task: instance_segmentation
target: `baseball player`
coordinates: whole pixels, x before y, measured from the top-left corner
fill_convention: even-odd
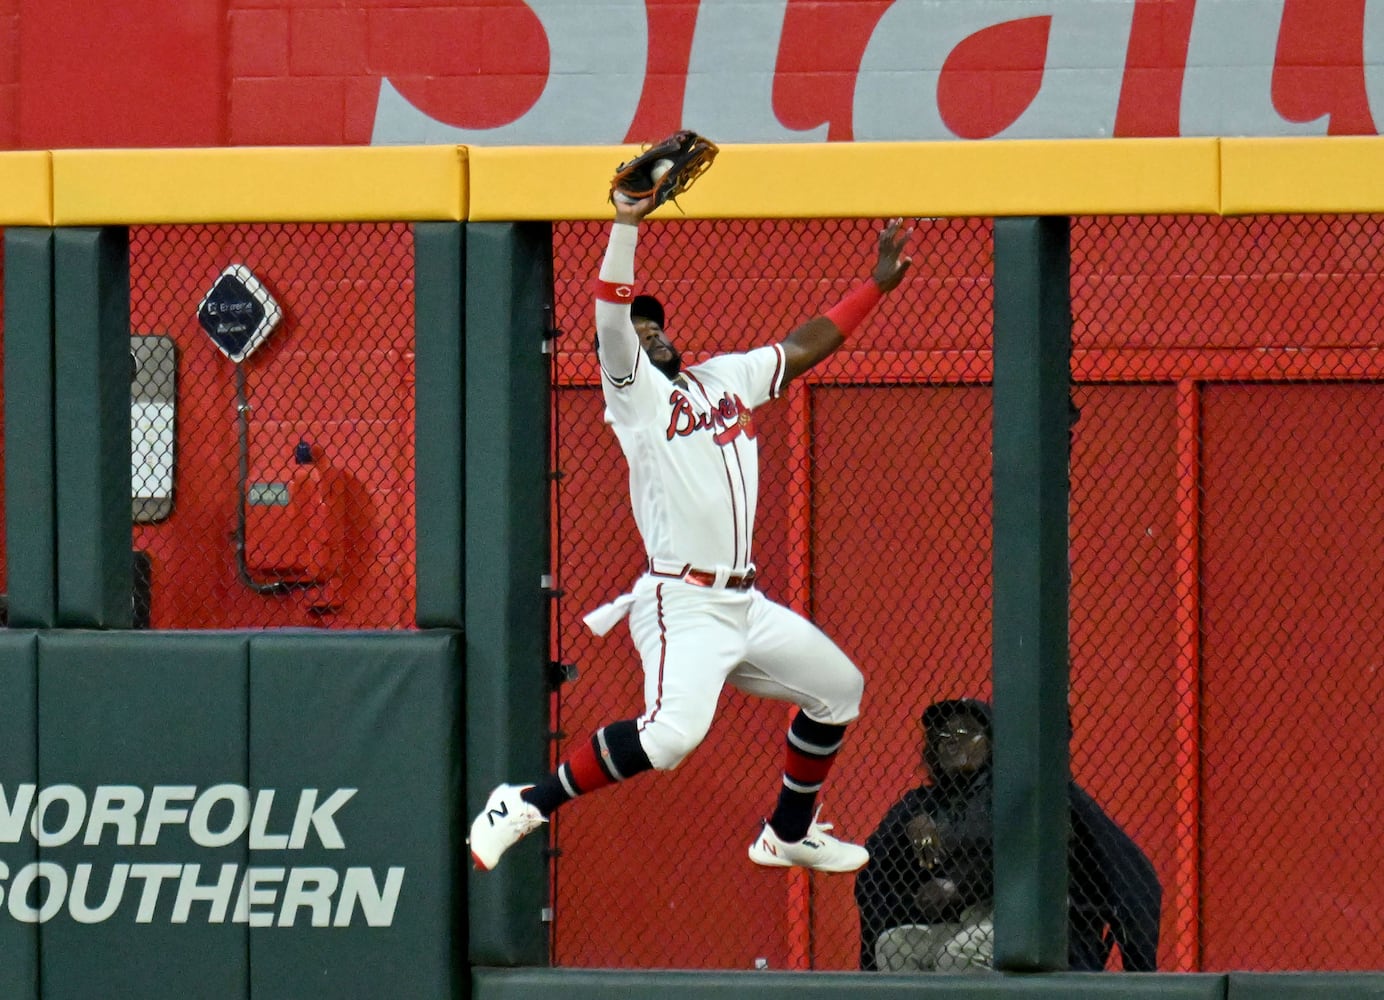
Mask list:
[[[606,724],[548,775],[532,785],[500,784],[470,827],[469,843],[476,868],[492,870],[505,851],[570,800],[650,770],[670,770],[684,760],[708,734],[723,684],[799,706],[788,728],[785,762],[776,806],[749,848],[749,859],[759,865],[845,873],[861,868],[870,858],[864,847],[832,837],[814,811],[819,790],[859,708],[864,678],[842,651],[814,625],[756,590],[752,535],[758,491],[758,460],[753,408],[780,396],[789,382],[836,351],[884,294],[899,286],[912,261],[903,254],[910,232],[896,218],[881,229],[874,272],[834,307],[792,331],[779,343],[714,358],[687,368],[664,329],[665,312],[655,298],[633,295],[638,225],[657,204],[652,197],[633,201],[617,191],[608,245],[594,290],[598,353],[606,413],[629,465],[631,502],[647,555],[646,570],[629,593],[585,616],[587,625],[602,636],[625,616],[643,664],[645,705],[641,716]]]

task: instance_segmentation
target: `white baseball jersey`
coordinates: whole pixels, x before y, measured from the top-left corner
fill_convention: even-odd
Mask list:
[[[758,494],[758,448],[752,409],[778,396],[785,373],[783,348],[776,345],[720,356],[684,369],[675,383],[654,367],[645,354],[623,304],[597,301],[597,320],[606,420],[616,432],[629,466],[631,504],[649,558],[658,564],[740,572],[752,565],[752,537]]]
[[[742,571],[752,564],[752,538],[758,494],[758,448],[752,410],[777,394],[783,371],[783,350],[776,345],[741,354],[724,355],[685,369],[675,384],[641,355],[627,381],[620,385],[603,376],[607,421],[616,433],[629,464],[631,506],[648,555],[654,563]]]

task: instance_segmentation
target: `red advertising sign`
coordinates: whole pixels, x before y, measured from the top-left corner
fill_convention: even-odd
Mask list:
[[[575,0],[485,1],[350,0],[326,7],[313,0],[137,0],[112,7],[61,0],[13,0],[0,6],[0,25],[19,41],[8,81],[0,77],[0,142],[10,147],[408,143],[601,144],[642,141],[686,125],[730,143],[1218,135],[1375,134],[1375,107],[1384,108],[1384,4],[1377,0],[998,0],[976,5],[935,0],[606,0],[597,6]]]

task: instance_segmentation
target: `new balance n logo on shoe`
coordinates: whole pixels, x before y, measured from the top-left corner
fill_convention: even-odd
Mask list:
[[[861,846],[840,840],[830,835],[831,824],[823,823],[814,818],[806,836],[797,842],[784,842],[769,823],[765,823],[760,835],[749,848],[749,857],[756,864],[771,867],[802,867],[824,872],[851,872],[863,867],[869,860],[868,851]]]
[[[523,791],[532,786],[517,786],[502,784],[492,792],[485,805],[472,824],[468,840],[476,867],[480,870],[491,870],[507,850],[526,835],[547,821],[537,808],[520,797]]]

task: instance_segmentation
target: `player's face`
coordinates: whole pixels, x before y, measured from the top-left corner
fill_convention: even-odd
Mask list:
[[[681,355],[665,334],[661,326],[653,319],[642,317],[633,319],[633,324],[642,346],[653,365],[671,379],[679,373],[681,364]]]

